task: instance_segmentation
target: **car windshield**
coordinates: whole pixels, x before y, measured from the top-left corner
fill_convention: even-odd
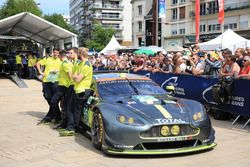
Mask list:
[[[155,83],[149,80],[117,80],[113,81],[103,81],[98,83],[98,90],[101,97],[120,96],[129,96],[138,94],[139,95],[147,95],[158,94],[162,94],[166,93],[162,88]]]

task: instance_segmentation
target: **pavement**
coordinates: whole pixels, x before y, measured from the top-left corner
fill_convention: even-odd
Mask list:
[[[0,163],[0,167],[85,167],[89,166],[94,167],[147,167],[164,167],[169,166],[180,167],[184,166],[211,167],[215,166],[218,167],[250,167],[250,124],[243,130],[240,129],[244,122],[237,123],[233,128],[231,124],[233,121],[219,121],[212,119],[212,123],[216,131],[216,141],[219,145],[212,150],[193,154],[162,156],[110,156],[105,154],[100,151],[94,149],[90,140],[81,134],[71,137],[60,137],[57,131],[48,125],[37,125],[38,121],[47,113],[48,106],[42,95],[41,83],[33,80],[25,80],[29,88],[19,88],[11,81],[0,77]]]

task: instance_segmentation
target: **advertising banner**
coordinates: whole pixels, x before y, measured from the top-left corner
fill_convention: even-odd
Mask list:
[[[165,0],[158,0],[158,7],[159,11],[158,9],[159,13],[158,14],[159,18],[165,18],[166,12],[166,7]]]
[[[153,73],[145,71],[139,71],[135,74],[143,75],[147,76],[160,85],[164,89],[169,85],[173,85],[175,88],[175,96],[177,97],[190,99],[198,101],[204,104],[209,105],[221,110],[238,114],[245,116],[250,116],[250,95],[248,90],[250,84],[250,80],[234,80],[233,85],[232,95],[230,103],[226,104],[218,104],[213,100],[212,95],[212,89],[214,85],[218,83],[219,79],[211,79],[202,77],[198,77],[190,75],[181,75],[161,73]],[[132,70],[131,73],[135,73]]]

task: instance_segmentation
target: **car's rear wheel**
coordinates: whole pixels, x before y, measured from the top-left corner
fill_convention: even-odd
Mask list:
[[[99,150],[102,148],[102,144],[104,133],[103,119],[101,113],[99,111],[95,111],[97,112],[94,112],[93,118],[93,122],[92,126],[91,131],[92,142],[95,148]]]

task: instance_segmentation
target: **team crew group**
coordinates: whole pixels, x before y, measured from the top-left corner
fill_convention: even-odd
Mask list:
[[[38,73],[42,76],[43,95],[49,105],[49,110],[45,117],[41,121],[40,123],[48,124],[52,122],[57,124],[56,129],[59,129],[59,134],[62,136],[70,136],[75,134],[78,130],[81,117],[81,113],[89,95],[94,91],[91,88],[93,73],[92,65],[88,60],[88,49],[83,47],[78,49],[74,47],[68,51],[60,50],[54,49],[51,57],[45,58],[39,61],[36,65]],[[62,108],[63,110],[62,115],[59,107],[59,103],[62,99]]]

